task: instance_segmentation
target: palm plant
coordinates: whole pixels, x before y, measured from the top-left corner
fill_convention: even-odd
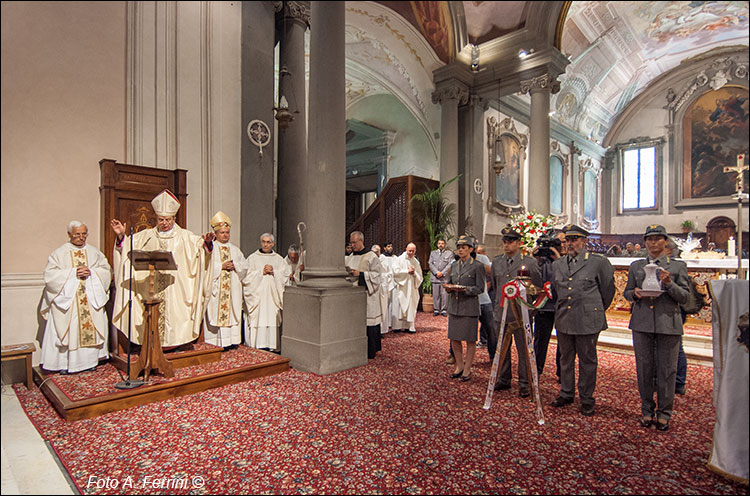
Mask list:
[[[460,177],[460,174],[433,189],[421,193],[413,195],[411,199],[418,217],[424,224],[428,239],[431,251],[437,249],[437,243],[439,239],[444,239],[447,241],[453,237],[449,235],[449,230],[454,226],[457,209],[456,205],[452,203],[449,204],[442,194],[445,187]]]

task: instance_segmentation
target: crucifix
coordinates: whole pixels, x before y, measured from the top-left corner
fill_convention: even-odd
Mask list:
[[[737,154],[737,165],[733,167],[726,166],[722,169],[724,173],[736,173],[736,194],[732,197],[737,199],[738,205],[738,270],[737,275],[738,279],[744,279],[744,275],[742,267],[742,233],[743,229],[742,218],[742,200],[748,198],[748,194],[744,192],[744,171],[748,169],[748,165],[744,165],[745,154]]]

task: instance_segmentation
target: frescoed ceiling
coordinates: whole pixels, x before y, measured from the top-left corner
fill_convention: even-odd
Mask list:
[[[748,2],[744,1],[625,1],[603,2],[586,1],[572,3],[567,15],[560,50],[572,60],[565,75],[560,77],[561,90],[553,103],[555,118],[595,141],[602,140],[613,121],[621,110],[659,76],[678,66],[682,61],[718,47],[748,44]]]
[[[683,61],[718,47],[748,44],[748,1],[575,1],[562,11],[566,13],[559,50],[572,61],[564,74],[560,76],[561,90],[552,100],[553,118],[594,141],[601,141],[621,111],[656,78],[676,67]],[[483,1],[451,2],[380,1],[380,2],[347,2],[347,23],[353,11],[369,13],[376,25],[392,27],[391,32],[382,31],[376,36],[370,35],[366,26],[354,37],[348,32],[347,57],[374,72],[386,75],[375,91],[390,90],[393,85],[398,87],[403,99],[408,98],[416,109],[422,112],[425,123],[430,112],[429,92],[417,72],[425,72],[429,78],[434,67],[454,62],[462,43],[478,45],[501,43],[503,38],[523,29],[534,14],[534,2],[519,1],[487,2]],[[434,61],[422,55],[417,65],[393,48],[400,45],[413,49],[421,44],[414,37],[421,37],[421,42],[434,53]],[[374,52],[378,48],[383,53],[379,62]],[[369,47],[359,44],[364,40],[369,40]],[[366,85],[375,81],[359,80]],[[368,12],[377,10],[377,17]],[[558,20],[550,20],[553,26]]]

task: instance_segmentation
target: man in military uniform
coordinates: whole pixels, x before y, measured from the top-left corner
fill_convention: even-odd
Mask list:
[[[648,428],[653,425],[662,432],[668,429],[673,407],[678,356],[683,332],[683,323],[679,304],[687,303],[689,292],[689,280],[686,264],[667,255],[666,248],[668,238],[665,227],[659,225],[649,225],[644,235],[645,244],[648,252],[647,258],[635,261],[630,265],[627,284],[624,293],[625,298],[632,302],[632,313],[629,326],[632,330],[639,392],[641,400],[641,426]],[[646,273],[644,267],[648,264],[655,264],[659,269],[656,274],[662,289],[661,294],[649,295],[642,289]],[[655,388],[658,404],[653,399]]]
[[[497,347],[503,310],[500,304],[502,297],[502,287],[507,283],[518,276],[518,271],[523,268],[528,271],[532,283],[536,286],[541,287],[542,283],[540,270],[536,260],[521,253],[521,235],[508,225],[501,231],[503,235],[503,247],[504,253],[492,259],[491,276],[496,290],[493,304],[495,324],[488,338],[488,351],[492,362]],[[518,353],[518,371],[519,391],[520,397],[528,397],[530,393],[527,367],[524,348],[525,338],[522,322],[516,322],[515,315],[509,307],[506,317],[506,331],[511,332],[515,340]],[[510,349],[501,366],[495,389],[500,390],[510,389],[512,376]]]
[[[608,327],[605,314],[615,295],[614,270],[607,258],[602,255],[586,251],[586,241],[589,233],[579,226],[568,224],[563,229],[567,247],[567,255],[552,263],[555,290],[557,294],[556,309],[556,324],[558,344],[561,354],[561,387],[559,395],[551,404],[556,408],[572,403],[575,395],[575,359],[578,355],[579,365],[578,389],[581,403],[581,415],[592,416],[595,410],[594,392],[597,372],[597,343],[600,332]]]

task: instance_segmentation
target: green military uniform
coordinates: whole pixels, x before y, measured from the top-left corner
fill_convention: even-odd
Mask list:
[[[629,327],[633,332],[633,342],[642,414],[643,418],[652,418],[657,416],[663,422],[668,422],[671,418],[674,401],[675,379],[677,368],[677,361],[683,328],[682,315],[679,305],[687,302],[689,291],[689,278],[686,264],[663,254],[654,260],[650,257],[633,262],[629,268],[627,285],[624,294],[625,298],[632,302],[632,312]],[[668,286],[663,287],[663,293],[658,296],[645,296],[636,300],[634,288],[642,288],[645,277],[645,266],[649,263],[655,263],[659,268],[669,272],[672,283]],[[658,225],[652,225],[647,228],[644,239],[650,236],[667,236],[665,227]],[[653,393],[656,388],[658,405],[654,402]],[[655,388],[653,377],[657,379]]]
[[[495,323],[488,341],[488,350],[492,361],[498,342],[503,309],[500,305],[502,298],[502,287],[517,276],[518,270],[524,267],[529,273],[532,284],[538,287],[542,286],[541,272],[537,262],[534,258],[524,255],[519,251],[512,257],[502,254],[493,259],[491,269],[491,275],[495,290],[495,300],[493,306]],[[515,315],[509,307],[506,317],[506,331],[512,331],[518,354],[518,377],[520,392],[527,396],[529,390],[528,373],[523,346],[525,339],[523,323],[516,323]],[[496,389],[509,389],[512,377],[510,349],[500,367]],[[507,227],[502,230],[504,239],[516,240],[520,239],[520,235]]]
[[[561,356],[560,362],[561,382],[560,396],[552,405],[559,406],[573,402],[575,383],[575,357],[579,358],[579,369],[578,388],[583,413],[589,415],[593,414],[594,400],[593,395],[595,387],[598,362],[596,349],[599,333],[607,327],[605,312],[615,296],[614,270],[608,259],[602,255],[583,251],[575,257],[567,255],[552,263],[554,285],[557,296],[555,315],[555,324]],[[578,226],[568,225],[562,230],[568,236],[588,236],[587,232]]]

